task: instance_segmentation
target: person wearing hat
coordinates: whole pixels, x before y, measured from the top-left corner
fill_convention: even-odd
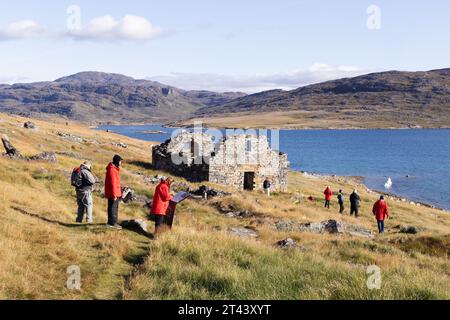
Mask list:
[[[383,194],[378,201],[374,204],[373,209],[372,211],[376,218],[379,232],[380,234],[384,233],[384,220],[389,217],[389,209],[387,204],[384,199],[384,198]]]
[[[112,162],[108,165],[106,169],[105,186],[105,196],[108,200],[108,224],[107,222],[108,227],[114,228],[119,230],[123,228],[118,224],[118,217],[119,203],[122,196],[122,191],[120,177],[120,170],[122,163],[122,157],[118,155],[115,155]]]
[[[90,225],[93,221],[93,194],[92,196],[93,187],[96,183],[96,179],[91,170],[92,166],[91,161],[84,161],[80,166],[73,171],[72,176],[79,179],[79,183],[72,183],[75,187],[76,191],[77,204],[78,206],[76,222],[81,224],[83,221],[84,215],[86,212],[86,222]]]
[[[360,203],[361,199],[356,189],[354,189],[352,193],[349,198],[350,198],[350,216],[355,215],[355,217],[358,217],[359,213]]]

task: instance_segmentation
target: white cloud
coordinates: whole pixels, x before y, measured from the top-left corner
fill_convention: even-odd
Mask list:
[[[77,29],[69,31],[66,36],[81,40],[121,40],[142,41],[151,39],[162,34],[163,30],[153,24],[145,18],[129,14],[118,20],[110,15],[94,18],[85,25]]]
[[[290,72],[269,74],[243,75],[235,76],[209,73],[205,74],[181,73],[172,73],[168,75],[151,77],[149,79],[167,84],[188,90],[208,90],[221,92],[232,91],[239,91],[249,93],[253,93],[267,90],[278,89],[290,90],[310,84],[368,73],[368,70],[364,70],[351,66],[332,66],[325,64],[316,63],[308,68],[295,70]]]
[[[13,40],[31,38],[45,36],[48,34],[48,30],[44,27],[32,20],[21,20],[12,23],[4,27],[0,27],[0,40]]]
[[[11,84],[23,82],[30,80],[29,78],[21,76],[17,76],[11,75],[12,76],[7,75],[4,75],[0,76],[0,84]]]

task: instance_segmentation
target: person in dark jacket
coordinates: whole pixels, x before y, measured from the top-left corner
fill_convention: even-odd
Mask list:
[[[325,208],[330,208],[330,202],[333,195],[333,192],[330,186],[327,186],[323,193],[324,193],[325,197]]]
[[[266,178],[263,183],[263,187],[264,191],[267,195],[268,196],[270,197],[271,185],[270,179]]]
[[[118,223],[118,215],[119,203],[121,199],[122,195],[122,191],[120,177],[120,168],[122,164],[122,159],[119,155],[115,155],[112,162],[108,165],[106,169],[105,186],[105,196],[108,200],[108,226],[112,228],[119,229],[123,229]]]
[[[356,214],[355,215],[355,217],[358,217],[360,204],[361,199],[356,189],[355,188],[350,196],[350,215]]]
[[[90,225],[93,221],[93,197],[92,195],[93,187],[96,182],[95,178],[91,171],[91,166],[92,166],[90,161],[85,161],[78,169],[81,176],[82,181],[81,185],[76,187],[76,195],[78,208],[76,222],[82,224],[84,215],[86,211],[86,222]]]
[[[166,179],[161,179],[160,183],[156,186],[151,209],[150,214],[153,215],[155,222],[155,231],[154,235],[156,236],[164,230],[166,226],[165,219],[169,205],[170,200],[172,200],[173,196],[170,192],[170,187],[173,179],[168,178]]]
[[[372,211],[376,218],[379,232],[380,234],[384,233],[384,220],[389,218],[390,213],[389,212],[389,208],[387,204],[384,199],[384,196],[380,196],[380,199],[374,204],[373,209]]]
[[[342,189],[340,189],[338,195],[337,194],[338,201],[340,208],[339,214],[343,214],[344,210],[345,210],[344,203],[344,194]]]

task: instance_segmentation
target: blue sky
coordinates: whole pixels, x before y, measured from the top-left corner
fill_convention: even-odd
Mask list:
[[[43,0],[37,1],[1,0],[0,21],[0,82],[8,83],[52,80],[65,75],[88,70],[121,73],[137,78],[153,79],[187,89],[236,90],[251,92],[274,88],[288,89],[315,82],[374,71],[397,69],[411,71],[450,67],[450,2],[442,0],[424,2],[363,0],[334,1],[264,0],[219,1],[195,0],[143,1],[139,0],[117,1],[59,1]],[[67,9],[71,4],[80,7],[81,26],[74,30],[67,29]],[[367,22],[374,12],[366,9],[375,4],[380,11],[379,29],[368,29]]]

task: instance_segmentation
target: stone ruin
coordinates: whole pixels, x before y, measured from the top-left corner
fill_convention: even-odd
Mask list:
[[[213,136],[200,132],[190,132],[185,131],[159,145],[153,147],[152,152],[154,170],[162,170],[183,177],[192,182],[199,182],[206,181],[232,187],[241,190],[257,190],[263,188],[263,181],[267,178],[271,181],[271,190],[287,192],[287,170],[289,165],[287,154],[272,150],[265,135],[247,134],[238,134],[228,135],[216,143]]]

